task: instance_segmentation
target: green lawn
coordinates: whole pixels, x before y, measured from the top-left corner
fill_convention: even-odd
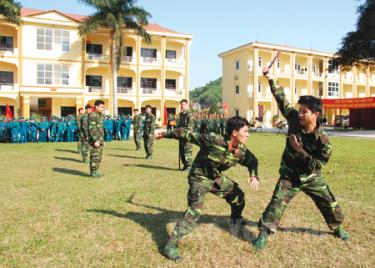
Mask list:
[[[153,160],[144,160],[144,152],[135,152],[133,142],[113,142],[106,145],[101,169],[106,177],[99,179],[88,178],[88,165],[81,163],[79,155],[75,152],[76,144],[32,144],[20,145],[0,144],[0,266],[11,267],[160,267],[176,265],[163,257],[159,252],[166,241],[167,235],[173,228],[176,220],[186,208],[187,174],[178,170],[177,141],[171,140],[155,141]],[[271,237],[267,249],[257,253],[248,241],[257,235],[256,222],[270,199],[278,174],[279,163],[284,144],[285,136],[272,134],[252,134],[248,145],[258,158],[261,183],[259,192],[252,191],[247,183],[247,169],[239,166],[225,173],[237,181],[246,194],[246,206],[243,214],[251,221],[236,237],[227,224],[229,209],[224,200],[208,194],[200,224],[195,232],[181,241],[181,252],[184,258],[179,267],[301,267],[305,266],[324,267],[375,267],[375,223],[375,140],[363,140],[348,138],[332,138],[334,150],[331,160],[324,170],[325,177],[343,210],[346,216],[345,226],[351,235],[351,241],[343,242],[330,235],[321,215],[310,199],[302,193],[292,201],[280,225],[280,231]]]

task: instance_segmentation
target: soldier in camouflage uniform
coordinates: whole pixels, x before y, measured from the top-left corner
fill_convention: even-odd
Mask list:
[[[300,107],[298,111],[292,107],[285,97],[284,89],[276,84],[269,72],[269,69],[265,69],[264,74],[268,78],[271,90],[274,97],[283,116],[287,119],[289,127],[288,132],[289,136],[286,142],[286,146],[282,157],[279,171],[280,177],[273,194],[271,200],[259,221],[259,226],[260,232],[259,236],[254,242],[255,248],[260,249],[265,247],[267,243],[267,236],[272,233],[275,232],[284,212],[292,198],[297,194],[302,191],[310,196],[322,214],[328,226],[333,232],[335,236],[345,240],[349,239],[348,233],[343,229],[342,224],[344,217],[340,208],[334,196],[321,175],[321,170],[328,161],[332,151],[332,147],[326,134],[321,127],[318,120],[322,110],[322,105],[321,100],[312,96],[301,96],[299,100]]]
[[[97,100],[94,105],[95,105],[95,110],[88,115],[88,135],[89,139],[88,139],[90,146],[90,177],[99,177],[103,176],[98,172],[100,166],[104,144],[104,130],[103,126],[104,118],[103,111],[104,113],[104,102],[100,100]]]
[[[145,115],[144,122],[143,135],[144,143],[144,147],[146,152],[146,156],[145,159],[152,159],[153,147],[154,136],[155,128],[155,117],[152,113],[152,107],[148,104],[145,108],[146,113]]]
[[[136,150],[140,150],[141,148],[141,139],[142,121],[142,117],[139,113],[139,111],[138,109],[134,109],[134,116],[132,122],[133,126],[133,130],[134,140],[136,146]]]
[[[179,114],[179,118],[177,128],[183,128],[186,130],[192,131],[194,122],[191,115],[190,111],[188,109],[188,100],[184,99],[180,101],[181,112]],[[179,139],[179,156],[183,164],[183,166],[182,171],[189,170],[190,170],[192,162],[192,145],[190,142],[186,141],[183,139]]]
[[[228,136],[224,137],[213,133],[203,134],[196,132],[192,132],[184,128],[180,128],[173,132],[157,132],[157,138],[168,138],[183,139],[200,147],[200,149],[192,165],[191,171],[188,176],[189,187],[188,194],[188,207],[183,216],[178,222],[169,240],[164,249],[164,253],[166,257],[177,262],[181,261],[181,257],[178,250],[178,241],[184,236],[193,231],[200,216],[204,203],[206,193],[211,193],[225,200],[231,207],[231,223],[238,225],[243,224],[242,214],[245,204],[244,194],[237,183],[222,174],[222,171],[226,170],[234,166],[238,163],[248,168],[250,178],[249,182],[255,190],[258,186],[258,162],[255,156],[246,148],[245,144],[249,135],[248,130],[249,123],[246,119],[239,117],[234,117],[228,120],[227,130]]]
[[[88,156],[88,152],[90,148],[90,145],[88,141],[89,136],[88,129],[89,124],[88,121],[88,117],[91,112],[91,107],[88,103],[85,107],[85,112],[79,116],[77,122],[79,134],[80,151],[82,156],[82,161],[85,163],[89,163]]]

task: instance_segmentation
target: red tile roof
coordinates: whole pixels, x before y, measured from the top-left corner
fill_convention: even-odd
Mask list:
[[[23,17],[32,16],[39,14],[44,14],[50,12],[57,12],[61,14],[78,22],[82,22],[89,16],[75,14],[67,13],[56,10],[41,10],[26,8],[22,8],[21,12],[21,16]],[[155,23],[149,23],[146,27],[147,31],[176,34],[182,34],[167,28],[161,26]]]

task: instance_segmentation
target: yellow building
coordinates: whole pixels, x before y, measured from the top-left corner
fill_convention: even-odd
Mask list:
[[[274,78],[283,86],[287,97],[294,106],[301,95],[312,95],[325,99],[352,98],[375,97],[375,68],[354,68],[348,71],[338,70],[329,71],[329,66],[334,55],[330,53],[321,52],[305,49],[294,48],[257,42],[252,42],[219,54],[222,59],[222,73],[223,101],[229,105],[229,116],[239,115],[251,120],[260,116],[267,127],[271,126],[273,116],[278,114],[277,106],[270,91],[268,83],[262,74],[262,69],[269,64],[278,51],[282,52],[272,68]],[[349,114],[349,110],[331,109],[325,109],[322,114],[328,119],[328,123],[333,124],[335,115],[342,114]]]
[[[112,114],[111,99],[111,50],[109,30],[103,29],[84,38],[78,36],[78,27],[86,17],[79,15],[69,14],[54,10],[37,10],[23,8],[20,26],[10,24],[0,17],[0,111],[3,115],[7,103],[13,109],[15,114],[29,117],[31,113],[35,113],[50,116],[54,115],[59,116],[76,113],[79,108],[98,99],[104,100],[106,105],[106,113]],[[152,38],[152,43],[146,44],[140,37],[129,31],[124,31],[124,54],[122,63],[118,73],[118,86],[117,91],[119,114],[131,114],[132,109],[136,108],[140,109],[148,104],[152,106],[157,118],[163,118],[165,104],[168,112],[178,112],[179,101],[184,98],[189,99],[189,50],[192,39],[192,35],[179,33],[162,27],[156,24],[149,24],[146,29]]]

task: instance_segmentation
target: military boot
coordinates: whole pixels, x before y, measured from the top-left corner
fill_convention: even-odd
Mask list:
[[[258,237],[254,242],[253,240],[254,247],[258,250],[260,250],[266,247],[267,243],[267,236],[268,236],[266,232],[265,231],[261,231]]]
[[[177,263],[181,262],[182,261],[182,257],[180,255],[178,248],[177,241],[175,241],[169,240],[165,246],[163,252],[164,255],[169,259]]]
[[[341,225],[335,229],[334,232],[334,236],[338,238],[340,238],[345,241],[349,240],[350,238],[348,232],[344,229],[342,225]]]
[[[97,178],[99,178],[103,176],[104,175],[100,173],[96,170],[90,172],[90,177]]]

